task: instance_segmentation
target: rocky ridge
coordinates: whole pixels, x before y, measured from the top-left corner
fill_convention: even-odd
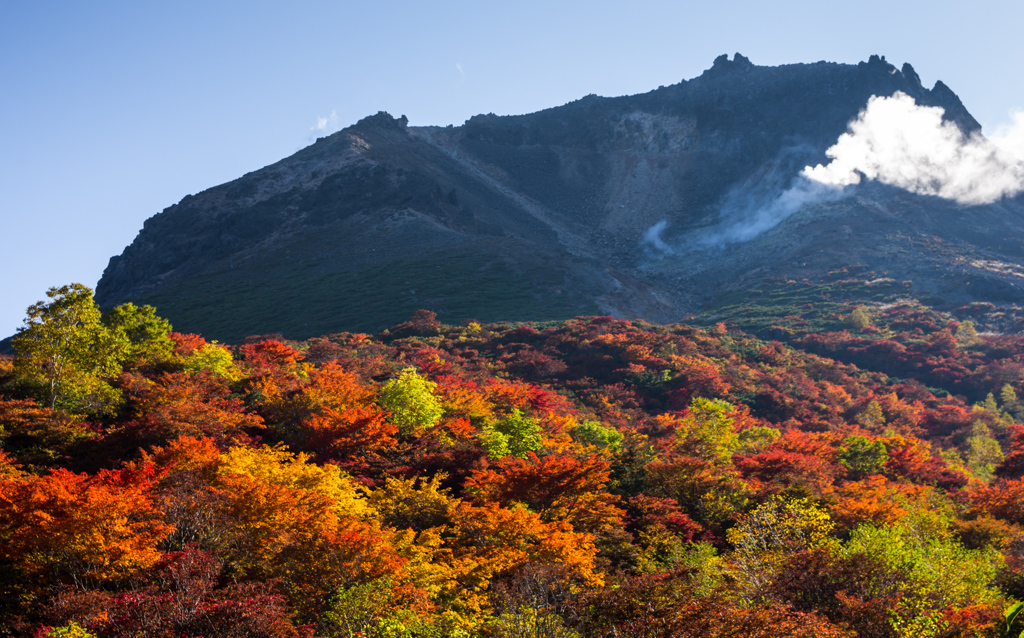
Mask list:
[[[846,266],[866,267],[910,284],[917,294],[943,298],[952,304],[988,301],[1014,305],[1020,297],[1024,208],[1019,198],[971,209],[874,184],[860,186],[854,197],[808,207],[754,240],[725,247],[685,249],[669,255],[652,249],[644,236],[660,221],[675,245],[720,223],[724,203],[741,194],[782,189],[803,166],[827,161],[825,153],[872,96],[904,92],[923,105],[943,107],[946,118],[967,133],[981,129],[954,93],[941,82],[927,90],[909,63],[898,69],[876,55],[856,66],[823,62],[764,68],[739,55],[719,57],[701,76],[640,95],[606,98],[592,95],[556,108],[519,116],[477,115],[458,127],[411,127],[406,118],[377,113],[270,166],[185,199],[150,219],[122,255],[113,257],[97,288],[97,299],[106,306],[129,300],[154,304],[179,328],[229,340],[253,333],[280,332],[296,338],[342,330],[376,331],[405,318],[420,306],[436,311],[442,320],[545,320],[597,313],[670,322],[713,305],[722,294],[752,289],[778,279],[810,279]]]

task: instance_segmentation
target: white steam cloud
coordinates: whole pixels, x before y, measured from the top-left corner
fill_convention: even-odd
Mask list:
[[[842,187],[859,183],[863,177],[919,194],[937,196],[967,205],[989,204],[1006,196],[1018,195],[1024,188],[1024,165],[1011,153],[979,133],[965,135],[954,123],[943,121],[943,108],[918,106],[910,96],[897,92],[891,97],[872,97],[864,110],[826,154],[833,160],[826,166],[806,167],[802,174],[806,178],[826,185]],[[1024,141],[1024,130],[1017,129],[1003,134],[1006,140]],[[1024,117],[1016,122],[1024,124]]]
[[[660,237],[667,225],[667,220],[662,220],[655,224],[646,231],[644,235],[643,241],[650,244],[657,249],[666,254],[674,254],[675,251]]]
[[[1000,126],[989,139],[1001,149],[1006,152],[1011,154],[1020,160],[1024,160],[1024,111],[1011,112],[1011,123]]]
[[[917,105],[913,98],[900,91],[889,97],[873,96],[848,129],[826,153],[831,160],[827,165],[806,166],[780,195],[768,199],[733,192],[721,213],[721,224],[692,243],[706,247],[748,241],[775,226],[805,206],[839,199],[850,194],[850,188],[865,179],[901,188],[917,194],[936,196],[965,205],[982,205],[1024,193],[1024,112],[1014,112],[1012,123],[1000,128],[989,139],[979,133],[964,134],[954,123],[943,121],[944,109]],[[678,252],[661,237],[668,221],[660,221],[645,232],[644,241],[666,254]]]
[[[767,205],[755,208],[750,216],[724,225],[719,230],[700,239],[698,243],[708,246],[745,242],[772,228],[806,205],[838,200],[847,194],[845,187],[822,183],[800,175],[792,186]]]

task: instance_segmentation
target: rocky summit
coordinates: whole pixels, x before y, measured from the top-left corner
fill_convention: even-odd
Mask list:
[[[855,65],[822,62],[769,67],[722,55],[699,77],[638,95],[608,98],[591,95],[555,108],[520,116],[477,115],[460,126],[415,127],[384,112],[366,118],[274,164],[180,201],[148,220],[132,244],[111,260],[97,288],[97,300],[106,307],[126,301],[152,304],[179,329],[225,340],[276,332],[295,339],[337,331],[378,331],[410,317],[417,308],[433,310],[441,321],[554,320],[588,313],[666,322],[720,307],[731,299],[760,294],[778,282],[822,282],[840,272],[864,282],[893,282],[903,293],[957,307],[984,301],[994,317],[1016,308],[1024,275],[1024,199],[1011,196],[986,205],[967,205],[866,179],[839,198],[810,201],[762,229],[725,240],[723,230],[750,224],[809,166],[829,163],[827,152],[874,96],[908,95],[919,105],[942,108],[944,120],[969,137],[981,128],[946,84],[925,88],[909,63],[899,69],[877,56]]]

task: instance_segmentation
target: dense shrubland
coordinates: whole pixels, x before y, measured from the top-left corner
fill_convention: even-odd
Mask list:
[[[1024,596],[1024,402],[1024,338],[986,335],[917,305],[851,313],[844,331],[785,334],[789,346],[718,326],[707,329],[596,317],[542,325],[443,325],[428,311],[377,336],[343,333],[296,343],[274,336],[252,337],[233,347],[174,332],[150,307],[123,306],[102,315],[84,286],[51,290],[50,301],[33,306],[16,342],[19,355],[0,362],[0,622],[8,634],[31,636],[504,636],[903,637],[1011,635],[1002,611]]]

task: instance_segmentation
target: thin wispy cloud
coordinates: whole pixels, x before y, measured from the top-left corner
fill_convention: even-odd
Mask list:
[[[456,62],[455,67],[459,74],[459,79],[457,85],[458,88],[460,88],[465,84],[466,78],[465,70],[461,62]]]
[[[325,117],[318,116],[316,119],[316,124],[309,129],[315,133],[330,133],[337,129],[338,120],[336,112],[333,109],[329,116]]]

